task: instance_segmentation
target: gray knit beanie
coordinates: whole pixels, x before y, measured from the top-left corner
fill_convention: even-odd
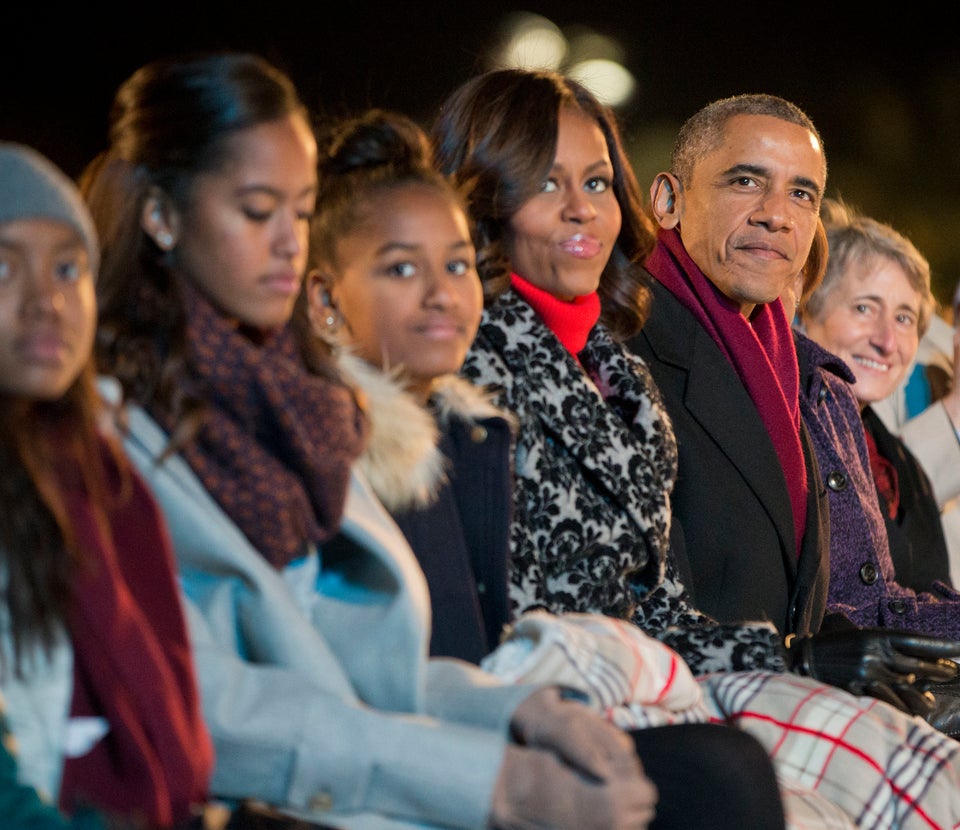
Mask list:
[[[50,219],[62,221],[75,229],[82,239],[87,250],[92,271],[96,275],[99,262],[99,246],[96,230],[91,216],[78,189],[72,180],[49,160],[31,147],[17,143],[0,141],[0,223],[24,219]]]

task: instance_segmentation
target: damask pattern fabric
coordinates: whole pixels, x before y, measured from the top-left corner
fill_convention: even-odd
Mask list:
[[[615,341],[601,324],[596,325],[579,357],[582,369],[533,310],[515,291],[508,291],[484,311],[480,331],[466,359],[462,373],[475,382],[489,387],[497,404],[515,414],[518,425],[515,454],[514,516],[511,528],[511,616],[537,609],[560,612],[600,613],[631,620],[678,651],[695,674],[733,668],[783,670],[784,663],[775,626],[763,622],[722,626],[693,607],[669,551],[670,493],[676,469],[676,444],[658,391],[643,361]]]

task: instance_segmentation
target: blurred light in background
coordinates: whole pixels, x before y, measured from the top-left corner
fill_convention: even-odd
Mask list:
[[[633,76],[623,65],[608,59],[596,58],[582,61],[573,65],[567,70],[567,74],[587,87],[604,103],[612,107],[621,106],[632,97],[636,84]]]
[[[621,107],[631,99],[637,88],[636,79],[623,64],[624,50],[619,42],[580,25],[566,32],[544,16],[520,11],[506,17],[502,24],[499,45],[494,48],[490,57],[490,65],[495,68],[515,67],[529,69],[547,69],[561,71],[588,87],[601,101],[612,107]]]
[[[529,13],[521,12],[507,16],[502,24],[503,42],[501,46],[497,47],[491,62],[494,67],[499,68],[549,69],[559,70],[567,53],[567,40],[559,28],[546,17]]]

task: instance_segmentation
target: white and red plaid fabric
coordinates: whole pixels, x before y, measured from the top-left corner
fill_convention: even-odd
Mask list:
[[[611,721],[624,728],[638,728],[684,722],[706,722],[712,713],[704,706],[704,692],[681,657],[670,647],[646,635],[633,624],[596,614],[569,613],[559,616],[542,611],[531,611],[521,616],[511,627],[510,635],[482,663],[483,668],[510,682],[551,682],[565,685],[587,694],[594,706],[606,712]]]
[[[484,661],[483,667],[513,682],[546,681],[564,684],[585,693],[590,703],[623,728],[639,728],[688,721],[724,722],[754,735],[765,746],[776,768],[790,830],[861,828],[873,830],[955,830],[960,827],[960,744],[925,723],[871,697],[857,697],[809,678],[773,672],[732,672],[709,674],[696,679],[674,652],[630,623],[596,615],[531,612],[518,619],[502,645]]]
[[[939,830],[960,827],[960,743],[935,730],[920,718],[909,716],[872,697],[857,697],[807,677],[763,672],[738,672],[700,677],[714,719],[730,723],[757,737],[769,752],[781,777],[818,793],[847,812],[859,827]]]

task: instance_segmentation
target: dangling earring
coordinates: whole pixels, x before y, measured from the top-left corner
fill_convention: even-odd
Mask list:
[[[344,319],[331,298],[328,291],[324,290],[321,295],[321,302],[324,308],[323,315],[319,317],[319,329],[318,334],[329,344],[334,345],[338,342],[337,336],[344,323]]]

